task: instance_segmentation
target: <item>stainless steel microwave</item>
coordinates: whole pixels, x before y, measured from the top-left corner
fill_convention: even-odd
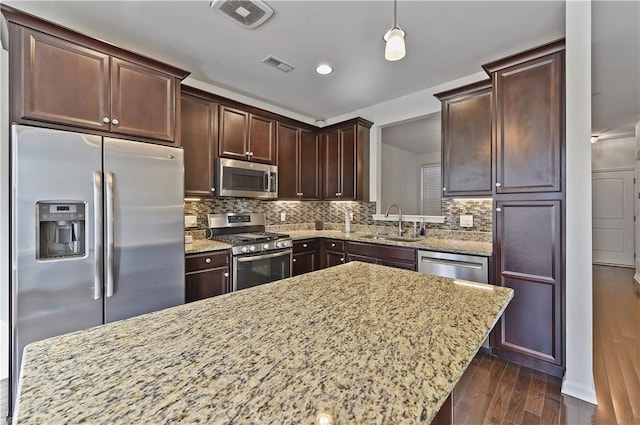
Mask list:
[[[254,198],[273,199],[277,198],[277,166],[223,158],[219,158],[216,162],[216,168],[215,172],[216,180],[216,195],[223,197],[245,197]]]

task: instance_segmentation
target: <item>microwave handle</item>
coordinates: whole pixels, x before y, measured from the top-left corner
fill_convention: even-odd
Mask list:
[[[271,180],[270,177],[270,173],[265,173],[263,178],[264,180],[264,191],[266,192],[270,192],[271,188],[270,187]]]

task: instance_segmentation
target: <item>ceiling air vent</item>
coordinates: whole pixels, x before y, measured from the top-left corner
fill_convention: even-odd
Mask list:
[[[291,65],[286,63],[279,59],[273,56],[269,56],[263,60],[263,64],[264,63],[277,69],[284,72],[289,72],[296,68],[295,67]]]
[[[215,0],[210,3],[210,7],[219,9],[223,15],[236,22],[248,29],[253,29],[259,26],[269,19],[274,12],[267,4],[260,0]]]

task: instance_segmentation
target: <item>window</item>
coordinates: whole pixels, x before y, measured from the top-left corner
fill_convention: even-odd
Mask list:
[[[442,212],[441,193],[442,187],[441,164],[426,164],[421,166],[421,184],[422,206],[422,215],[430,215],[441,216]]]

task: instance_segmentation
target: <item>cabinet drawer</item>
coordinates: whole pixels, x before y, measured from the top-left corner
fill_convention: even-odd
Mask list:
[[[325,241],[325,250],[330,251],[344,252],[344,241],[339,240],[327,239]]]
[[[229,255],[227,251],[222,251],[222,252],[199,254],[194,254],[186,256],[185,261],[185,272],[187,273],[202,270],[225,266],[227,266],[229,262]]]
[[[396,260],[414,263],[416,262],[416,250],[412,248],[399,247],[357,242],[349,242],[348,247],[349,254],[354,254],[374,257],[387,260]]]
[[[310,240],[305,240],[295,241],[293,244],[293,250],[294,254],[297,253],[303,252],[314,251],[317,249],[318,245],[318,241],[315,239],[308,239]]]

